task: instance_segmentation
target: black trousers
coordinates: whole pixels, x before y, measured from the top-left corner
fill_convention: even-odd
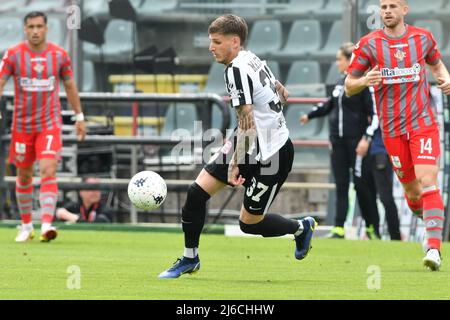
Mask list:
[[[401,240],[400,230],[400,226],[397,207],[393,195],[393,170],[387,154],[369,155],[372,173],[374,178],[377,191],[381,201],[385,209],[386,219],[391,240]]]
[[[331,136],[332,152],[331,154],[332,168],[336,184],[336,193],[337,197],[336,204],[336,209],[335,226],[343,227],[345,222],[349,206],[349,200],[348,195],[350,183],[350,171],[353,171],[353,180],[355,187],[358,202],[363,219],[365,220],[366,226],[373,225],[378,236],[379,233],[379,216],[376,201],[376,194],[375,183],[371,171],[370,161],[366,156],[361,161],[357,161],[356,149],[361,138],[343,138]]]

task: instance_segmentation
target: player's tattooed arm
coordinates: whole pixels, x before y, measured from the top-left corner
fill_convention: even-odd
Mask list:
[[[283,84],[281,84],[277,79],[275,82],[276,90],[279,96],[280,100],[280,102],[284,105],[286,104],[289,98],[289,91],[285,88]]]
[[[442,61],[440,60],[437,64],[433,65],[428,65],[432,74],[439,84],[439,87],[445,95],[450,95],[450,75],[446,67]]]
[[[243,184],[245,180],[239,173],[239,169],[238,164],[242,164],[245,163],[245,155],[249,152],[251,147],[253,146],[257,136],[256,126],[254,120],[253,109],[252,105],[244,105],[237,108],[236,107],[236,111],[238,116],[238,123],[239,125],[237,133],[237,141],[234,153],[230,162],[228,172],[228,181],[230,184],[235,186]]]

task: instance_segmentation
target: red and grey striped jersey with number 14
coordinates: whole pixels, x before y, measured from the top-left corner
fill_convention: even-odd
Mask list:
[[[363,76],[368,69],[378,66],[382,75],[382,83],[375,88],[375,97],[377,109],[384,135],[390,137],[397,137],[436,123],[430,102],[429,89],[426,74],[426,64],[435,65],[440,61],[440,54],[437,48],[435,39],[429,31],[406,24],[407,30],[404,35],[398,38],[393,38],[387,35],[383,29],[375,31],[362,38],[355,49],[351,64],[348,69],[348,73],[357,77]]]
[[[71,79],[73,76],[70,59],[65,50],[50,42],[47,43],[46,49],[40,52],[35,52],[29,47],[27,42],[23,42],[8,49],[3,57],[0,68],[0,79],[7,80],[12,76],[14,81],[15,93],[14,101],[13,130],[17,132],[32,133],[61,128],[61,119],[59,93],[60,79],[65,80]]]

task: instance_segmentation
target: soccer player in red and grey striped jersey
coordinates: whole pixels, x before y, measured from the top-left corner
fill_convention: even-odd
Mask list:
[[[39,201],[41,209],[41,241],[48,242],[57,236],[56,229],[51,225],[56,207],[58,190],[56,179],[56,170],[62,147],[61,135],[62,121],[60,112],[59,89],[61,79],[66,91],[69,103],[76,113],[76,131],[80,140],[84,139],[86,133],[83,114],[77,88],[73,78],[70,59],[66,51],[52,43],[46,41],[46,35],[48,31],[46,14],[39,12],[31,12],[24,19],[24,30],[27,40],[8,49],[2,60],[0,68],[0,95],[7,81],[11,77],[14,82],[15,88],[14,110],[12,132],[12,139],[10,149],[10,162],[17,166],[16,196],[22,221],[22,225],[16,238],[16,242],[21,242],[34,238],[34,233],[31,216],[33,199],[32,194],[33,164],[38,159],[41,180]]]
[[[441,262],[440,251],[444,221],[444,208],[437,181],[439,169],[440,144],[439,128],[432,110],[425,68],[427,64],[444,94],[450,94],[450,75],[441,60],[433,35],[427,30],[404,24],[404,19],[408,12],[408,4],[406,0],[380,0],[381,14],[384,25],[383,29],[372,32],[361,39],[354,53],[353,59],[348,71],[349,75],[346,80],[345,89],[348,96],[352,96],[368,86],[374,86],[377,109],[383,133],[383,140],[397,175],[405,190],[405,197],[411,210],[425,221],[427,241],[427,254],[423,261],[425,266],[434,271],[439,270]]]

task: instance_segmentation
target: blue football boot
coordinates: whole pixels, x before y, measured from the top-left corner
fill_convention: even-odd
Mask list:
[[[191,274],[197,272],[200,268],[200,261],[198,255],[196,258],[190,259],[192,258],[187,258],[183,256],[182,258],[177,259],[173,266],[159,275],[158,278],[164,279],[179,278],[181,275],[186,274]]]
[[[295,255],[296,259],[303,260],[308,254],[312,248],[311,244],[314,231],[318,223],[312,217],[308,217],[301,220],[303,227],[303,231],[300,235],[295,237],[296,246]]]

